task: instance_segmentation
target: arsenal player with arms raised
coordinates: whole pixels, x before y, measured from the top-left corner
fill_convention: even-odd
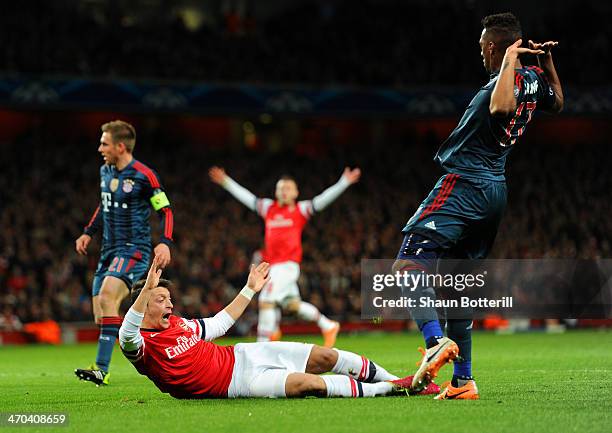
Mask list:
[[[345,169],[339,181],[311,200],[296,201],[299,193],[296,181],[287,175],[280,178],[276,185],[275,200],[267,198],[258,198],[227,175],[222,168],[212,167],[209,172],[210,179],[224,188],[239,201],[265,219],[265,246],[262,254],[263,260],[271,264],[270,274],[272,282],[263,289],[259,297],[258,341],[276,340],[280,338],[279,321],[281,308],[285,311],[297,315],[303,320],[316,321],[323,335],[325,347],[333,347],[340,327],[338,323],[327,318],[312,304],[302,301],[297,283],[299,276],[302,257],[302,230],[313,214],[324,209],[343,193],[348,187],[358,181],[361,174],[360,169]]]
[[[365,357],[349,352],[300,343],[280,342],[241,343],[234,346],[219,346],[209,341],[224,335],[249,305],[251,299],[269,280],[270,265],[265,262],[251,268],[246,286],[227,307],[212,318],[189,320],[172,315],[173,307],[170,294],[171,281],[161,279],[161,259],[156,255],[145,282],[139,281],[132,292],[138,296],[126,315],[119,332],[120,345],[124,354],[134,365],[138,371],[153,381],[161,391],[178,398],[297,397],[312,395],[322,397],[369,397],[403,393],[409,388],[412,378],[399,379]],[[330,371],[336,375],[317,376]]]

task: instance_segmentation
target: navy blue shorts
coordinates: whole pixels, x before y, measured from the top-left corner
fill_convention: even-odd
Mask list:
[[[477,259],[486,258],[492,248],[506,204],[507,191],[505,182],[466,177],[456,174],[446,174],[439,179],[434,188],[422,203],[403,229],[404,235],[418,234],[437,243],[444,250],[447,257]],[[406,259],[401,249],[397,257]]]
[[[145,276],[147,272],[151,253],[150,249],[137,246],[127,247],[113,248],[102,252],[97,268],[94,275],[92,291],[92,296],[97,296],[101,289],[103,281],[106,276],[112,276],[120,279],[126,284],[127,288],[131,290],[133,283]]]

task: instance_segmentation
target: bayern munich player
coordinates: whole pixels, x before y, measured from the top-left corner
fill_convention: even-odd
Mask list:
[[[228,306],[211,318],[188,320],[172,315],[171,282],[161,278],[161,258],[156,256],[145,280],[137,282],[131,295],[137,297],[125,317],[119,332],[120,345],[124,354],[134,365],[138,372],[152,380],[161,391],[177,398],[298,397],[312,395],[322,397],[369,397],[405,393],[413,377],[399,379],[365,357],[349,352],[307,344],[290,342],[272,342],[240,343],[234,346],[219,346],[209,341],[224,335],[245,310],[253,297],[269,280],[270,265],[265,262],[251,268],[246,285]],[[329,371],[336,374],[321,376],[317,375]]]
[[[239,201],[265,219],[265,244],[262,254],[263,260],[271,264],[270,274],[271,283],[263,289],[259,297],[259,314],[257,331],[258,341],[276,340],[280,338],[279,322],[281,309],[288,313],[296,314],[299,318],[309,321],[316,321],[324,338],[324,346],[329,348],[333,347],[340,327],[339,323],[328,319],[312,304],[302,301],[297,283],[299,276],[302,257],[302,230],[312,215],[324,209],[336,199],[351,185],[359,180],[361,173],[359,168],[351,169],[347,167],[338,182],[310,200],[296,201],[299,193],[296,181],[288,176],[284,176],[276,183],[275,200],[267,198],[258,198],[227,175],[222,168],[212,167],[209,172],[210,179],[224,188]]]
[[[551,50],[559,44],[555,41],[540,43],[529,40],[529,48],[522,46],[522,27],[516,16],[508,12],[486,16],[482,21],[483,27],[479,42],[484,67],[490,74],[489,82],[480,89],[469,104],[458,125],[439,149],[434,158],[440,165],[445,173],[403,229],[404,238],[393,267],[394,272],[420,273],[435,270],[440,259],[485,259],[491,250],[506,206],[507,194],[505,167],[508,156],[522,135],[536,110],[557,114],[563,109],[564,99],[560,81],[553,60]],[[479,392],[472,374],[472,310],[447,309],[446,338],[436,308],[411,308],[411,314],[422,332],[426,347],[420,366],[415,375],[413,391],[426,386],[448,360],[454,359],[454,372],[450,383],[436,399],[479,400]],[[524,66],[520,56],[527,54],[536,55],[539,66]],[[417,293],[428,297],[435,295],[434,287],[420,285]]]

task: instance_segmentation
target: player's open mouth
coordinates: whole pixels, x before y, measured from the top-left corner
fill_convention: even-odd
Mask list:
[[[171,313],[165,313],[162,317],[163,320],[168,320],[169,316],[170,318]]]

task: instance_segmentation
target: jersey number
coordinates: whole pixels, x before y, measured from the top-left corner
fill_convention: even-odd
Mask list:
[[[509,123],[507,128],[505,130],[505,135],[503,139],[500,143],[501,146],[506,147],[514,145],[516,141],[523,133],[527,124],[532,119],[532,115],[536,108],[536,102],[523,102],[516,109],[515,115]],[[525,110],[527,110],[527,118],[525,122],[520,125],[516,125],[518,120]]]
[[[123,267],[124,262],[124,258],[115,257],[112,262],[109,268],[108,269],[109,272],[121,272],[121,268]]]

